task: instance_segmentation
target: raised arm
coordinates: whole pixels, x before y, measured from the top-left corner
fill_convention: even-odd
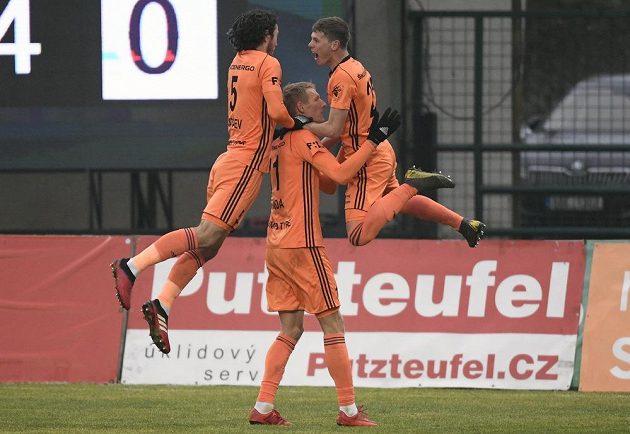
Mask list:
[[[319,187],[320,191],[326,194],[332,195],[336,192],[338,184],[321,172],[319,172]]]
[[[267,110],[270,117],[276,122],[287,128],[292,128],[294,125],[294,121],[288,112],[284,104],[281,91],[271,90],[273,91],[263,92],[264,98],[267,104]]]
[[[328,120],[322,123],[318,123],[312,122],[304,126],[304,128],[312,132],[317,136],[321,138],[324,137],[332,137],[332,138],[341,136],[348,113],[348,110],[339,109],[331,107]]]
[[[340,164],[332,153],[328,152],[321,152],[314,155],[312,163],[314,167],[318,169],[321,173],[333,181],[338,184],[347,184],[365,163],[368,160],[376,146],[373,142],[366,140],[354,154],[344,162]]]
[[[373,151],[382,141],[386,139],[397,130],[400,125],[400,116],[397,111],[392,111],[388,108],[381,119],[376,111],[370,130],[368,137],[354,154],[341,163],[338,162],[336,157],[329,152],[318,152],[314,154],[312,164],[316,168],[327,177],[339,184],[345,184],[351,180],[354,176],[370,157]],[[318,143],[317,146],[323,146]]]
[[[281,84],[282,74],[282,70],[279,61],[275,58],[271,56],[267,56],[261,64],[259,73],[261,82],[263,96],[267,106],[267,113],[274,121],[286,128],[292,128],[295,122],[288,112],[283,100]]]

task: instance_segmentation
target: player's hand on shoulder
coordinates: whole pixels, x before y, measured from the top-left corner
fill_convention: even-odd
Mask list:
[[[370,127],[367,139],[372,141],[376,146],[393,134],[401,125],[401,117],[398,111],[387,108],[381,117],[376,109],[374,111],[372,123]]]
[[[284,128],[276,128],[274,131],[273,138],[274,140],[279,139],[283,139],[285,134],[291,130],[287,128],[282,127]]]
[[[301,115],[293,116],[294,123],[293,127],[289,128],[275,129],[273,139],[282,139],[287,132],[292,131],[298,130],[303,128],[303,126],[313,121],[313,119],[309,117]]]
[[[289,130],[298,130],[303,128],[303,126],[313,121],[313,119],[309,117],[301,115],[298,115],[293,117],[294,122],[294,126]]]

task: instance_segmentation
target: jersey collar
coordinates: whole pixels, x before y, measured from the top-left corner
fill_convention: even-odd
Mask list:
[[[348,61],[351,57],[351,55],[348,55],[342,59],[329,73],[329,77],[331,76],[340,64],[346,62],[344,61]]]

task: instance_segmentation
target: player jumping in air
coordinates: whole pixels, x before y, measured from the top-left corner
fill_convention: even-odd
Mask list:
[[[471,247],[475,247],[484,235],[485,224],[476,220],[469,220],[427,197],[417,194],[440,188],[453,188],[454,184],[450,177],[437,173],[430,173],[412,168],[407,171],[402,185],[395,179],[396,158],[392,145],[387,141],[380,145],[375,153],[347,186],[345,202],[346,227],[349,241],[354,245],[359,246],[367,244],[377,236],[382,227],[400,212],[416,218],[445,224],[460,232]],[[313,25],[309,47],[317,64],[327,66],[331,69],[328,86],[329,119],[322,123],[311,123],[303,127],[324,138],[323,143],[329,147],[341,140],[342,146],[338,159],[342,161],[354,154],[367,135],[376,104],[376,95],[370,74],[360,62],[350,56],[347,46],[351,35],[347,23],[338,17],[327,17],[319,20]]]
[[[228,97],[228,136],[227,151],[220,155],[211,168],[207,189],[207,203],[198,226],[176,230],[165,235],[134,257],[115,260],[111,265],[118,299],[123,309],[129,309],[133,284],[138,274],[149,267],[172,257],[178,258],[157,298],[143,303],[142,310],[149,327],[152,340],[162,353],[169,353],[168,316],[174,301],[204,263],[215,257],[225,239],[240,223],[258,195],[263,174],[268,172],[270,167],[270,149],[276,122],[287,128],[299,129],[303,123],[298,119],[292,119],[283,103],[281,86],[282,72],[280,64],[272,55],[278,43],[278,28],[276,15],[262,10],[250,10],[236,19],[228,33],[228,37],[236,52],[228,71],[227,87]]]

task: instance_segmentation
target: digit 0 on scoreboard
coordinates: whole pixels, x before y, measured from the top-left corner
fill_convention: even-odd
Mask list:
[[[139,0],[133,8],[130,22],[129,35],[130,41],[131,55],[134,62],[139,69],[148,74],[160,74],[169,70],[175,61],[177,52],[178,42],[178,27],[176,14],[172,4],[167,0]],[[143,12],[150,3],[158,4],[164,11],[166,18],[167,48],[163,62],[159,65],[155,67],[149,66],[145,61],[142,54],[140,27]]]
[[[101,0],[102,64],[102,95],[104,100],[125,100],[218,99],[217,22],[217,9],[216,0],[195,1],[183,0]]]

